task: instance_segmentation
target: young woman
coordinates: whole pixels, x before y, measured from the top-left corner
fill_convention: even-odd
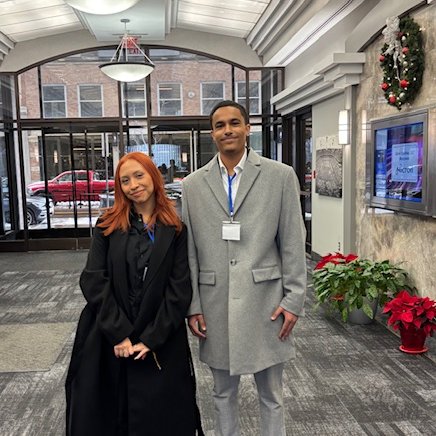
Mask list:
[[[120,159],[115,176],[115,204],[98,221],[94,234],[86,265],[80,279],[80,285],[87,303],[80,317],[66,383],[67,415],[67,436],[155,436],[190,436],[202,434],[198,410],[195,399],[195,382],[186,331],[185,318],[192,297],[186,247],[186,229],[182,224],[171,201],[166,197],[161,174],[150,158],[144,154],[135,152],[126,155]]]

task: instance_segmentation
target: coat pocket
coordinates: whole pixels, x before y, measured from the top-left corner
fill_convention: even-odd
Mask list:
[[[253,279],[255,283],[272,280],[279,279],[282,277],[281,271],[277,265],[269,267],[252,270]]]
[[[199,274],[199,284],[202,285],[215,285],[215,272],[211,271],[200,271]]]

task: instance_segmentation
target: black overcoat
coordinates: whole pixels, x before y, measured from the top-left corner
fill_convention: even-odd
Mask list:
[[[195,382],[186,331],[185,317],[192,297],[186,248],[186,227],[177,235],[174,227],[157,224],[155,234],[155,241],[144,285],[144,294],[137,318],[133,322],[128,296],[128,282],[126,260],[126,249],[128,233],[116,231],[105,238],[100,228],[96,227],[86,266],[80,278],[80,284],[87,303],[80,317],[66,382],[67,415],[66,420],[68,436],[115,436],[126,435],[193,436],[199,421],[195,399]],[[137,360],[115,357],[113,347],[128,336],[133,342],[142,341],[156,354],[149,352],[144,360]],[[120,426],[120,414],[128,417],[128,429]]]

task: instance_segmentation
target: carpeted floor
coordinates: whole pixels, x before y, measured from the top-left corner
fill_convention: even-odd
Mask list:
[[[398,351],[399,339],[380,322],[364,326],[344,324],[336,317],[325,313],[323,309],[313,311],[313,295],[309,288],[305,318],[300,319],[296,328],[297,360],[286,363],[284,379],[287,436],[422,435],[436,435],[436,363],[432,359],[436,348],[433,340],[429,355],[413,356]],[[0,385],[0,436],[60,436],[64,434],[64,381],[72,347],[75,326],[84,302],[77,282],[86,258],[86,251],[71,252],[0,253],[0,369]],[[192,338],[191,343],[197,378],[199,404],[206,436],[213,436],[213,406],[211,398],[212,380],[208,368],[198,361],[198,345]],[[259,436],[257,397],[252,377],[243,376],[241,380],[240,407],[242,436]],[[5,333],[10,335],[17,335],[29,342],[17,340],[29,354],[24,360],[27,368],[17,366],[23,350],[17,351],[16,367],[11,368],[14,358],[5,357],[4,350],[13,355],[14,339],[10,336],[4,343]],[[49,359],[45,348],[48,344],[52,346]]]
[[[0,325],[0,372],[17,372],[40,371],[49,371],[56,361],[61,351],[76,325],[75,323],[33,323],[31,324],[10,324]]]

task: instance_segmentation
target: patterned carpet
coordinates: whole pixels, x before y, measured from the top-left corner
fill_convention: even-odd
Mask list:
[[[6,324],[0,325],[0,372],[48,371],[52,367],[60,353],[65,343],[71,335],[76,324],[72,323],[33,323],[31,324]]]
[[[297,359],[286,364],[284,377],[287,435],[354,435],[436,435],[436,362],[429,357],[434,356],[434,340],[430,344],[432,354],[417,356],[401,353],[398,349],[399,339],[380,322],[364,326],[344,324],[337,318],[321,310],[313,311],[313,297],[309,288],[306,318],[299,320],[295,331],[297,347]],[[86,252],[0,253],[0,436],[58,436],[64,434],[64,378],[71,351],[75,325],[84,302],[78,286],[78,278],[86,258]],[[206,436],[213,436],[213,405],[211,399],[212,378],[207,367],[198,362],[197,341],[191,340],[197,376],[199,403]],[[257,397],[252,377],[244,376],[241,381],[240,395],[242,436],[259,436]],[[35,333],[29,336],[33,345],[25,368],[18,367],[18,357],[23,351],[17,351],[17,366],[10,368],[14,360],[10,349],[15,343],[9,339],[9,357],[3,352],[8,334],[21,330],[20,338],[28,328]],[[50,360],[43,356],[48,351],[41,349],[48,341],[53,343]],[[60,339],[54,344],[53,335]]]

